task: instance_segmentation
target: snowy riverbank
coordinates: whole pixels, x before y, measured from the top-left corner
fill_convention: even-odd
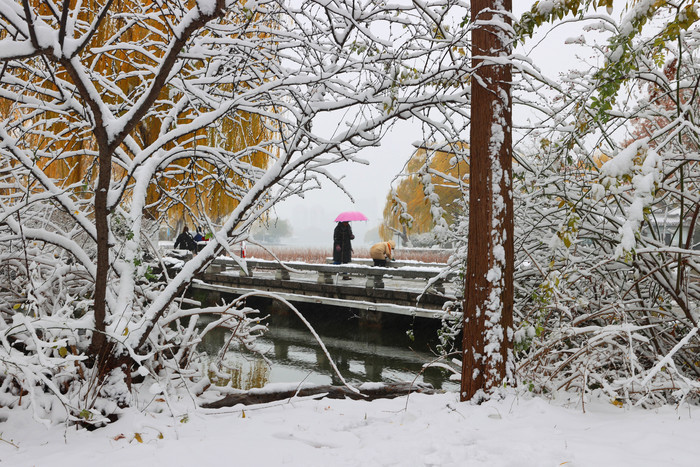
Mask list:
[[[301,400],[254,407],[194,411],[185,399],[170,404],[174,417],[163,402],[161,415],[129,409],[116,423],[92,432],[57,425],[47,428],[32,420],[30,411],[1,409],[3,442],[0,446],[0,464],[10,466],[214,466],[376,466],[565,466],[569,467],[632,466],[696,466],[700,457],[700,408],[686,405],[648,410],[637,408],[620,408],[605,400],[587,401],[584,414],[579,400],[568,403],[512,394],[502,401],[486,403],[480,406],[458,402],[457,393],[430,396],[416,394],[406,398],[360,402],[341,400]]]

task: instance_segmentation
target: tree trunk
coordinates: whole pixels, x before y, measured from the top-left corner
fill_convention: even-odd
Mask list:
[[[506,57],[510,55],[512,34],[496,25],[501,21],[510,27],[510,18],[504,15],[511,11],[511,0],[471,0],[472,19],[477,23],[472,32],[472,64],[477,70],[472,80],[472,95],[470,141],[469,231],[467,269],[465,285],[461,400],[482,399],[512,377],[513,251],[512,150],[511,130],[512,126],[510,89],[511,65],[489,65],[487,56]],[[489,9],[498,10],[504,13],[485,11]]]
[[[94,312],[95,326],[88,354],[102,367],[101,375],[112,369],[105,366],[109,350],[105,332],[106,328],[106,291],[108,282],[109,262],[109,225],[107,200],[111,179],[111,152],[107,149],[106,136],[100,135],[97,137],[105,140],[101,144],[98,158],[99,168],[94,205],[95,224],[96,228],[97,250],[96,275],[94,297]]]

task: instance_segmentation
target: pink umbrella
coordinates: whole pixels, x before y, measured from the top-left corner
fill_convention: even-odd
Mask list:
[[[359,211],[347,211],[341,213],[336,217],[335,222],[352,221],[368,221],[367,217]]]

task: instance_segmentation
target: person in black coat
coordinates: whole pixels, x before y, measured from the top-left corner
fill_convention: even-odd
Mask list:
[[[197,246],[196,242],[194,241],[189,232],[188,226],[185,225],[182,232],[176,239],[174,246],[175,249],[186,249],[191,251],[196,252]]]
[[[346,222],[339,222],[334,230],[333,237],[333,260],[334,264],[338,264],[349,263],[351,260],[352,249],[351,240],[355,238],[352,232],[349,222],[345,221]]]

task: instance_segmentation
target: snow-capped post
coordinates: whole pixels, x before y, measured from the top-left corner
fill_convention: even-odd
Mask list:
[[[476,71],[471,81],[472,104],[471,109],[470,150],[469,227],[467,269],[465,285],[461,400],[482,400],[513,377],[512,331],[513,297],[513,234],[511,106],[510,84],[511,80],[511,67],[509,60],[513,36],[510,18],[512,0],[471,0],[472,28],[472,64]]]

